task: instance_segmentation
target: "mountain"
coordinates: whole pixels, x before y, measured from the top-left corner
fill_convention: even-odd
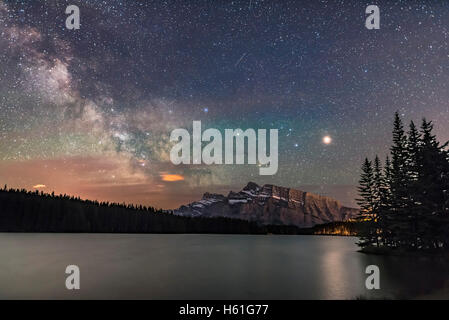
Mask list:
[[[240,192],[231,192],[226,196],[218,194],[205,193],[201,200],[185,205],[174,211],[175,215],[194,217],[226,217],[258,222],[262,224],[279,225],[294,225],[300,227],[311,227],[317,224],[327,223],[337,221],[344,221],[353,218],[359,213],[358,209],[342,206],[340,202],[331,198],[295,189],[266,184],[267,185],[260,186],[253,182],[249,182]]]

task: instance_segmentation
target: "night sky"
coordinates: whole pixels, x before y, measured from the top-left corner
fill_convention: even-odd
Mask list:
[[[390,144],[393,113],[398,110],[406,123],[412,119],[419,122],[422,116],[435,120],[436,133],[441,141],[449,140],[449,2],[445,1],[234,1],[54,1],[0,1],[0,183],[15,187],[78,195],[83,198],[153,205],[157,207],[172,208],[199,198],[204,191],[226,193],[230,190],[239,190],[249,181],[293,187],[334,197],[352,206],[362,159],[377,154],[384,158]],[[279,129],[279,170],[275,176],[260,176],[256,165],[173,165],[170,161],[170,132],[176,128],[191,128],[193,120],[201,120],[204,128]],[[370,4],[379,5],[381,15],[380,30],[366,30],[365,25],[365,7]],[[81,29],[67,30],[65,9],[70,3],[80,7]],[[331,136],[331,143],[323,143],[324,136]]]

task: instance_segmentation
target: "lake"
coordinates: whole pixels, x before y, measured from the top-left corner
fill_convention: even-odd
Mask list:
[[[427,292],[440,284],[442,273],[428,262],[409,258],[368,255],[357,252],[356,237],[255,235],[144,234],[64,234],[0,233],[0,299],[353,299],[361,296],[365,298],[391,298],[410,297]],[[65,285],[65,270],[67,265],[77,265],[80,269],[81,290],[66,290]],[[379,266],[381,290],[366,290],[365,285],[365,267],[373,264]]]

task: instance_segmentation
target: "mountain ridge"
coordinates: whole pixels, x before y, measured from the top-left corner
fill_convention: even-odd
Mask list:
[[[174,214],[183,216],[196,217],[225,217],[241,219],[257,222],[261,224],[265,224],[294,225],[300,227],[313,227],[314,225],[332,222],[349,220],[356,217],[360,213],[358,209],[344,206],[337,200],[330,197],[320,195],[296,189],[268,184],[261,186],[253,182],[249,182],[241,191],[237,192],[230,191],[227,196],[205,192],[202,199],[180,207],[174,211]]]

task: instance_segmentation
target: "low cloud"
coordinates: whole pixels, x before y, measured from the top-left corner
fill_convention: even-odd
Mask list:
[[[33,186],[34,189],[45,188],[46,188],[46,185],[42,184],[37,184]]]
[[[183,181],[184,179],[185,178],[181,175],[177,174],[162,174],[160,175],[163,181],[171,182],[178,181]]]

